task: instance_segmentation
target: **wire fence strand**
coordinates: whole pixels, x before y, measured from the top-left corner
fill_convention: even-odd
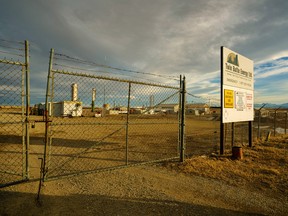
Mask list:
[[[108,65],[100,64],[90,61],[83,60],[73,57],[69,56],[65,54],[55,53],[56,56],[65,57],[63,58],[56,57],[55,59],[62,60],[71,61],[77,63],[86,64],[91,66],[95,66],[113,70],[126,72],[131,73],[139,74],[144,75],[150,75],[155,77],[159,77],[172,80],[178,81],[179,79],[178,77],[172,76],[163,75],[159,74],[144,72],[133,70],[126,69],[122,68],[114,67]]]

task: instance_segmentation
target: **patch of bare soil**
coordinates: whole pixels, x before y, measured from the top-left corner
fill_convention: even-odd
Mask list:
[[[231,160],[229,154],[219,157],[215,154],[191,157],[183,163],[175,162],[122,169],[46,182],[42,188],[40,200],[36,202],[39,182],[35,181],[3,188],[0,192],[1,205],[0,210],[0,215],[288,215],[288,192],[287,163],[288,149],[287,136],[280,139],[274,139],[269,142],[259,142],[251,149],[244,147],[244,160]]]

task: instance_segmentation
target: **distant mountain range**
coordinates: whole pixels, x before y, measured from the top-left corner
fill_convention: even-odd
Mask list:
[[[276,109],[280,107],[281,108],[288,108],[288,103],[280,104],[265,103],[267,104],[263,107],[266,108],[272,108]],[[256,109],[261,107],[265,104],[254,104],[254,108],[256,108]]]

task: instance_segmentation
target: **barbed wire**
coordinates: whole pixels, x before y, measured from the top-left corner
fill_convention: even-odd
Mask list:
[[[55,63],[52,65],[63,67],[77,70],[86,71],[95,72],[109,74],[116,74],[114,73],[102,70],[97,70],[88,68],[84,68],[78,67],[67,65]],[[123,74],[119,74],[121,75],[126,76],[128,75]]]
[[[0,50],[0,54],[1,53],[17,56],[24,57],[24,55],[13,53]]]
[[[0,38],[0,42],[1,41],[9,43],[13,43],[26,44],[24,42],[20,41],[15,41],[3,39]]]
[[[84,60],[69,56],[65,54],[57,53],[53,54],[57,56],[65,57],[66,59],[61,58],[57,58],[57,57],[54,59],[63,60],[71,61],[84,64],[87,64],[91,66],[96,66],[110,69],[119,71],[123,71],[131,73],[135,73],[139,74],[155,76],[163,78],[168,79],[179,81],[178,78],[178,77],[173,76],[169,76],[157,74],[132,70],[122,68],[114,67],[108,65],[100,64],[90,61],[88,61]]]
[[[189,95],[195,98],[206,100],[211,100],[220,102],[220,99],[207,97],[199,96],[192,94],[188,92],[187,91],[187,95]]]
[[[26,49],[22,48],[18,48],[4,45],[0,44],[0,48],[1,47],[9,49],[17,50],[22,51]]]
[[[140,80],[145,80],[153,83],[157,83],[162,84],[162,82],[160,82],[153,80],[145,78],[141,78],[136,76],[124,74],[122,73],[118,74],[120,73],[115,73],[101,70],[97,70],[93,69],[85,68],[78,67],[66,65],[55,63],[53,63],[53,65],[62,67],[63,68],[67,68],[71,69],[78,70],[85,72],[95,72],[109,74],[115,74],[120,75],[122,76],[131,78],[132,77],[138,79],[136,80],[142,79]]]
[[[22,54],[25,49],[23,45],[25,45],[25,43],[24,42],[8,40],[0,38],[0,53],[2,53],[8,55],[17,56],[22,58],[26,56],[23,54]],[[6,59],[6,57],[3,58]],[[19,45],[20,44],[22,45]]]

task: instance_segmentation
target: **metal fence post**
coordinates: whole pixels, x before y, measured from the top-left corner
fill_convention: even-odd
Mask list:
[[[281,106],[277,108],[274,112],[274,136],[276,136],[276,126],[277,116],[277,112],[280,108]]]
[[[182,106],[182,77],[180,74],[180,85],[179,90],[180,88],[179,93],[179,102],[178,117],[178,146],[177,149],[178,147],[178,152],[180,155],[181,143],[181,122]]]
[[[45,180],[45,176],[47,168],[46,169],[47,157],[47,147],[49,144],[48,127],[49,129],[49,102],[48,98],[51,96],[50,87],[50,83],[52,67],[53,63],[54,53],[54,49],[51,49],[50,51],[50,55],[48,72],[47,83],[46,93],[45,110],[45,139],[43,161],[44,161],[43,165],[43,169],[41,178],[43,178],[43,182]],[[52,105],[51,103],[51,107],[52,109]]]
[[[24,43],[19,41],[10,41],[2,40],[2,42],[11,44],[13,45],[1,46],[0,48],[3,53],[20,56],[24,58],[15,62],[11,56],[9,61],[5,56],[2,60],[2,53],[0,59],[0,71],[1,88],[0,105],[5,107],[7,109],[1,109],[0,113],[1,118],[0,127],[2,129],[3,126],[4,131],[1,130],[0,139],[1,141],[1,152],[3,149],[3,159],[5,163],[0,164],[1,173],[5,173],[0,180],[0,188],[29,180],[29,123],[30,99],[29,54],[29,43],[25,39]],[[7,145],[2,145],[8,142],[2,137],[7,132],[9,132],[9,136],[21,136],[21,140],[15,140],[15,146]],[[14,49],[13,53],[9,53],[9,49]],[[6,174],[10,176],[7,178],[6,179]],[[2,49],[4,46],[4,53]]]
[[[25,160],[26,165],[25,174],[26,179],[29,179],[29,140],[29,121],[30,103],[30,79],[29,60],[29,43],[26,39],[25,42],[25,64],[26,82],[26,117],[25,115],[26,119],[25,124],[26,124],[25,141],[25,152],[26,162]]]
[[[127,111],[126,126],[126,165],[128,165],[128,144],[129,138],[128,140],[129,132],[129,120],[130,108],[130,104],[131,88],[131,82],[129,82],[128,97]]]
[[[261,109],[265,107],[263,106],[266,106],[266,104],[263,104],[258,110],[258,134],[257,138],[260,139],[261,138],[260,129],[260,124],[261,120],[260,122],[262,114]]]
[[[259,108],[258,113],[258,134],[257,138],[260,139],[260,123],[261,115],[261,111]]]
[[[21,74],[22,72],[21,79],[21,111],[22,129],[22,177],[23,179],[26,178],[27,168],[27,160],[26,162],[27,155],[26,134],[27,130],[26,129],[27,119],[25,109],[26,109],[25,98],[25,82],[26,72],[25,63],[22,67]]]
[[[182,106],[181,113],[181,143],[180,147],[181,145],[180,151],[181,149],[180,156],[180,162],[184,162],[185,158],[185,140],[184,142],[185,136],[185,116],[186,98],[186,85],[185,76],[183,77],[182,86],[182,96],[181,103],[182,101],[181,108]]]
[[[225,126],[223,122],[223,114],[224,116],[223,109],[223,102],[224,98],[223,93],[223,72],[224,74],[223,65],[223,57],[224,49],[225,48],[221,47],[221,61],[220,59],[221,65],[220,63],[221,71],[221,76],[220,97],[221,116],[220,123],[220,155],[223,155],[224,153],[225,142],[224,137],[225,136],[224,132]]]

